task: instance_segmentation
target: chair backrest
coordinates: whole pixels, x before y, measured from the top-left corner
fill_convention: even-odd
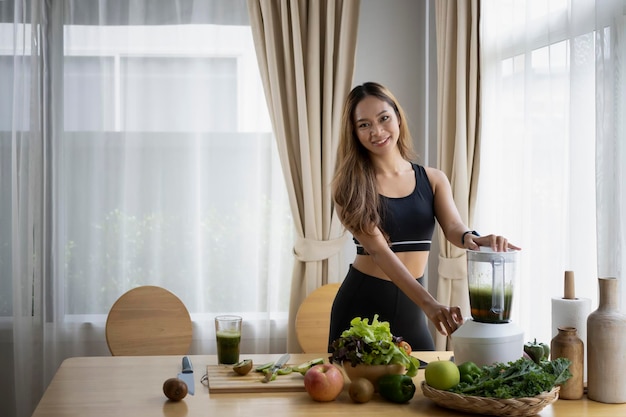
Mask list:
[[[118,298],[109,311],[106,324],[106,339],[111,355],[118,356],[159,355],[184,355],[188,353],[192,339],[192,323],[188,310],[178,297],[166,289],[155,286],[142,286],[130,290]]]
[[[295,321],[296,336],[302,350],[306,353],[326,353],[328,350],[328,344],[330,321],[330,313],[333,302],[339,288],[340,284],[336,283],[321,286],[315,290],[303,301],[298,310]]]

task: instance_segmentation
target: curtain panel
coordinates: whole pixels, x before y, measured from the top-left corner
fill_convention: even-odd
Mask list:
[[[436,25],[438,80],[437,88],[438,166],[449,178],[454,199],[462,219],[468,226],[472,228],[476,187],[479,173],[480,131],[479,102],[480,98],[479,77],[478,32],[479,0],[437,0],[436,5]],[[469,299],[467,281],[467,268],[465,251],[452,245],[447,241],[440,228],[438,228],[440,246],[437,293],[437,300],[446,305],[460,305],[464,317],[469,317]],[[438,351],[450,348],[446,337],[436,332],[435,337],[435,346]]]
[[[598,277],[615,277],[619,279],[619,287],[622,310],[626,307],[626,233],[626,195],[624,179],[626,171],[626,81],[623,76],[626,71],[626,0],[608,1],[596,8],[596,34],[595,38],[596,95],[595,117],[596,121],[596,150],[595,157],[596,189]]]
[[[294,323],[298,307],[306,296],[323,284],[340,281],[343,274],[339,256],[347,237],[334,212],[330,189],[338,140],[343,102],[351,87],[354,68],[358,14],[360,2],[356,0],[248,0],[258,60],[288,190],[297,235],[294,250],[295,263],[292,275],[289,315],[288,351],[300,351],[295,335]]]
[[[52,199],[57,154],[53,148],[54,132],[60,113],[53,108],[39,105],[40,101],[52,93],[51,81],[54,76],[49,69],[55,64],[52,49],[56,46],[53,39],[58,33],[50,22],[52,16],[58,16],[59,9],[47,2],[35,2],[28,8],[24,2],[16,2],[14,12],[16,26],[13,55],[9,59],[14,72],[11,101],[13,120],[20,122],[20,127],[9,131],[11,156],[8,174],[11,206],[8,212],[3,211],[3,219],[9,218],[11,226],[11,257],[12,321],[13,359],[8,372],[0,377],[6,381],[5,386],[12,387],[14,400],[13,404],[17,416],[29,416],[47,386],[47,380],[39,375],[52,367],[43,338],[53,333],[47,323],[51,318],[51,306],[46,297],[46,291],[53,287],[52,270],[56,262],[53,255],[54,244],[52,240],[54,203]]]

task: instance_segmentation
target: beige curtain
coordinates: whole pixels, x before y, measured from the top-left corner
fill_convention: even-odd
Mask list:
[[[438,81],[438,166],[447,175],[451,182],[454,199],[464,222],[471,227],[472,223],[472,214],[478,178],[479,157],[479,101],[480,97],[479,78],[478,23],[479,0],[436,0],[436,22]],[[437,300],[447,305],[460,305],[465,317],[469,315],[469,301],[467,285],[467,272],[465,251],[450,244],[443,235],[442,230],[438,229],[440,245],[439,274]],[[446,338],[437,333],[435,341],[436,349],[441,350],[449,348]]]
[[[327,282],[339,282],[341,269],[339,254],[347,237],[334,214],[329,184],[333,173],[343,102],[351,87],[356,49],[356,38],[360,0],[247,0],[256,51],[282,166],[286,181],[297,234],[294,250],[294,267],[292,276],[287,351],[296,352],[301,350],[296,340],[294,324],[296,312],[302,300],[315,289]]]

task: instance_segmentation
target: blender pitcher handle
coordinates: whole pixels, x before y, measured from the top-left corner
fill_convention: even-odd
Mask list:
[[[503,313],[504,309],[504,295],[505,291],[504,272],[505,261],[504,257],[494,257],[491,262],[492,264],[492,301],[491,312],[499,315]]]

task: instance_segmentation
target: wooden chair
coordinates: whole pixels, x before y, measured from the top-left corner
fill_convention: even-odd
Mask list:
[[[331,307],[340,285],[336,283],[323,285],[314,291],[303,301],[298,310],[295,321],[295,326],[297,339],[301,347],[305,353],[326,353],[328,350],[328,344]]]
[[[130,290],[118,298],[109,311],[106,324],[106,338],[109,350],[113,356],[165,355],[184,355],[188,353],[192,339],[192,322],[187,309],[178,297],[166,289],[155,286],[142,286]]]

